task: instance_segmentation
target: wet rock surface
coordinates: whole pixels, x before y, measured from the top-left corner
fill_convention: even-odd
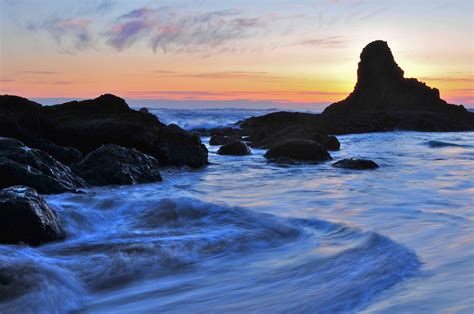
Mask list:
[[[332,159],[329,153],[318,143],[314,141],[307,140],[301,139],[294,139],[290,140],[286,140],[271,146],[265,155],[268,160],[283,161],[295,160],[300,161],[315,162],[326,161]]]
[[[149,183],[163,181],[159,171],[159,164],[158,160],[151,156],[142,153],[134,149],[125,148],[111,144],[102,146],[85,156],[83,160],[71,167],[74,172],[82,177],[88,184],[97,186],[112,185],[128,185],[142,183]]]
[[[40,138],[38,139],[32,139],[28,144],[29,147],[38,149],[48,153],[54,158],[60,162],[68,166],[79,161],[83,156],[81,152],[75,148],[66,146],[61,146],[54,143],[49,140]]]
[[[235,140],[233,141],[222,146],[221,146],[217,152],[217,154],[224,155],[232,155],[236,156],[241,155],[250,155],[251,151],[247,144],[242,141]]]
[[[138,111],[130,109],[124,100],[113,95],[107,94],[94,99],[81,101],[75,101],[53,106],[43,106],[23,98],[15,96],[0,96],[0,136],[13,137],[28,143],[40,138],[46,139],[60,146],[73,147],[85,155],[104,144],[114,144],[139,150],[158,159],[161,165],[170,165],[200,167],[207,165],[207,149],[201,142],[199,137],[181,129],[164,125],[156,117],[145,110]]]
[[[56,160],[45,152],[27,147],[20,141],[10,138],[0,138],[0,188],[3,188],[16,185],[23,185],[31,187],[43,194],[50,194],[68,192],[74,191],[78,188],[86,186],[86,183],[78,176],[73,173],[70,168]]]
[[[216,135],[212,135],[209,141],[209,145],[214,146],[219,146],[223,145],[228,144],[234,141],[242,141],[242,137],[233,135],[234,136]]]
[[[0,243],[5,244],[14,244],[23,243],[33,245],[37,245],[65,238],[65,232],[55,212],[46,204],[41,196],[39,196],[35,190],[24,186],[14,186],[0,190]]]
[[[372,160],[360,159],[355,159],[349,158],[351,159],[344,159],[336,162],[331,166],[338,168],[352,169],[359,170],[364,170],[375,169],[379,167],[379,165],[373,161]]]

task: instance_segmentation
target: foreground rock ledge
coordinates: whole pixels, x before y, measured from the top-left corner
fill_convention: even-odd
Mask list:
[[[13,186],[0,191],[0,243],[5,244],[14,244],[23,243],[31,245],[37,245],[65,238],[65,232],[55,212],[46,204],[41,196],[39,196],[35,190],[24,186]]]
[[[75,101],[53,106],[44,106],[21,97],[8,95],[0,96],[0,136],[12,137],[27,143],[31,143],[40,138],[48,140],[57,145],[72,147],[86,154],[105,144],[115,144],[123,147],[134,148],[144,153],[157,158],[162,166],[170,165],[187,166],[195,168],[207,165],[208,152],[197,135],[193,135],[176,126],[167,126],[159,121],[155,116],[145,111],[131,110],[124,100],[114,95],[107,94],[91,100]]]

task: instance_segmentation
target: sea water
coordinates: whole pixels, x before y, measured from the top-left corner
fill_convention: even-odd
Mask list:
[[[253,149],[251,156],[221,156],[216,154],[217,147],[209,147],[209,167],[196,170],[164,168],[162,183],[87,189],[85,194],[66,194],[46,196],[46,200],[57,212],[68,234],[67,240],[33,248],[26,246],[0,245],[0,313],[34,312],[139,313],[161,312],[202,313],[262,312],[271,313],[305,312],[314,313],[355,312],[374,313],[400,313],[417,312],[474,313],[474,133],[464,132],[450,133],[388,132],[338,136],[342,150],[330,153],[335,160],[351,157],[369,158],[377,162],[381,168],[369,171],[346,170],[331,167],[331,162],[307,165],[282,166],[268,163],[263,156],[265,150]],[[254,110],[167,110],[152,110],[164,123],[176,123],[186,128],[226,126],[250,116],[270,112]],[[206,146],[210,138],[202,138]]]

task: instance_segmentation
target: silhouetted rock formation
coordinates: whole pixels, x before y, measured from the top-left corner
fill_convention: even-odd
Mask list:
[[[283,156],[286,160],[290,159],[294,160],[303,161],[313,162],[318,161],[326,161],[332,159],[329,153],[318,143],[314,141],[302,139],[292,139],[288,140],[285,140],[270,147],[270,148],[265,155],[266,158],[270,160],[277,160],[280,164]]]
[[[261,133],[271,135],[290,127],[300,127],[305,126],[308,131],[329,134],[341,134],[374,132],[399,130],[434,131],[459,131],[474,130],[474,113],[468,111],[462,106],[448,104],[440,98],[439,91],[413,78],[404,78],[404,72],[395,62],[391,51],[386,42],[382,41],[374,41],[365,47],[361,54],[357,73],[358,77],[354,90],[346,99],[333,104],[326,108],[322,114],[313,114],[282,112],[274,113],[261,117],[251,118],[240,123],[244,133],[251,135],[252,140]]]
[[[352,159],[345,159],[338,161],[332,165],[333,167],[340,168],[350,169],[361,170],[375,169],[379,167],[379,165],[373,161],[372,160],[358,159],[354,159],[350,158]]]
[[[92,100],[76,101],[54,106],[43,106],[20,97],[14,96],[0,96],[0,136],[14,137],[27,143],[39,138],[45,138],[60,146],[71,146],[86,154],[104,144],[113,144],[136,149],[157,158],[161,165],[187,165],[191,167],[201,167],[207,164],[207,150],[198,137],[187,132],[177,127],[167,126],[163,124],[153,115],[143,110],[137,111],[130,109],[124,100],[118,97],[106,94]]]
[[[39,196],[35,190],[24,186],[13,186],[0,191],[0,243],[5,244],[14,244],[23,243],[32,245],[36,245],[65,238],[65,232],[58,219],[55,212],[46,204],[41,196]]]
[[[23,185],[31,187],[43,194],[50,194],[68,192],[74,191],[78,188],[86,186],[86,182],[71,172],[70,168],[57,161],[45,152],[35,149],[29,148],[19,141],[11,138],[0,138],[0,188],[8,187],[16,185]]]
[[[459,106],[449,105],[440,98],[439,90],[435,88],[431,88],[414,78],[404,78],[404,72],[395,61],[391,51],[386,42],[378,40],[368,44],[363,50],[360,56],[357,74],[358,79],[353,92],[344,100],[331,105],[325,109],[324,114],[348,114],[375,111],[389,112],[398,111],[422,111],[445,113],[462,113],[466,111],[463,107]]]
[[[151,183],[163,180],[159,172],[159,165],[158,160],[151,156],[142,153],[134,149],[125,148],[111,144],[106,144],[91,152],[79,163],[71,166],[72,170],[86,180],[88,184],[97,186],[110,185],[128,185],[142,183]]]
[[[224,155],[236,155],[234,156],[243,155],[250,155],[251,151],[247,144],[242,141],[236,140],[233,141],[222,146],[221,146],[217,152],[217,154]]]

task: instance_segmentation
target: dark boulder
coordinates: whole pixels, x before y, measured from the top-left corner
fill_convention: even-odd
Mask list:
[[[335,151],[340,150],[340,147],[341,145],[338,139],[334,136],[327,136],[326,139],[323,144],[326,149],[330,151]]]
[[[217,150],[217,154],[224,155],[250,155],[251,151],[247,144],[241,141],[235,140],[231,142],[220,147],[218,151]]]
[[[46,152],[54,158],[60,162],[68,166],[79,161],[83,156],[81,152],[75,148],[66,146],[60,146],[54,143],[49,140],[42,138],[34,139],[27,143],[29,147],[35,148]]]
[[[23,185],[31,187],[35,189],[40,193],[47,194],[70,192],[86,185],[84,181],[70,170],[70,168],[57,161],[45,152],[35,149],[29,148],[19,141],[9,138],[0,138],[0,188],[18,185]]]
[[[238,141],[242,141],[242,137],[238,135],[227,136],[223,135],[214,135],[210,137],[209,145],[214,146],[218,146],[225,145],[237,140]]]
[[[8,95],[0,96],[0,136],[16,138],[20,140],[24,140],[27,138],[34,138],[43,137],[42,106],[37,103],[21,97]]]
[[[202,167],[208,164],[208,151],[204,144],[202,144],[199,136],[191,134],[179,128],[166,127],[161,130],[159,142],[159,146],[160,152],[158,156],[151,154],[153,156],[157,158],[162,166],[171,165],[175,165],[180,166],[185,165],[194,168]]]
[[[150,114],[149,110],[147,109],[149,108],[143,107],[139,109],[139,112],[143,114]]]
[[[191,167],[201,167],[207,165],[207,149],[200,141],[199,137],[191,134],[178,127],[167,126],[160,122],[157,117],[144,110],[138,111],[130,109],[124,100],[113,95],[106,94],[91,100],[75,101],[53,106],[42,106],[26,99],[14,96],[0,96],[0,136],[6,136],[13,137],[28,143],[38,138],[44,138],[58,145],[74,147],[85,155],[104,144],[113,144],[136,149],[146,154],[153,156],[159,160],[161,165],[187,165]]]
[[[301,139],[294,139],[290,140],[286,140],[274,145],[269,149],[265,155],[266,159],[275,160],[282,157],[289,158],[300,161],[310,161],[308,162],[324,161],[332,159],[329,153],[318,143],[314,141],[307,140]]]
[[[294,159],[286,157],[278,157],[275,159],[270,161],[276,164],[284,166],[293,165],[297,164],[297,163]]]
[[[339,161],[338,161],[332,165],[333,167],[349,169],[362,170],[371,169],[375,169],[379,167],[379,165],[373,161],[372,160],[358,159],[344,159]]]
[[[97,186],[110,185],[127,185],[163,181],[159,171],[159,164],[158,160],[151,156],[142,153],[134,149],[126,148],[111,144],[107,144],[100,147],[86,155],[82,161],[72,166],[72,170],[86,180],[88,184]]]
[[[37,245],[65,238],[65,232],[55,212],[46,204],[41,196],[39,196],[35,190],[24,186],[14,186],[0,190],[0,243],[5,244],[13,244],[24,243],[32,245]]]
[[[215,128],[201,128],[193,129],[191,132],[200,136],[215,136],[219,135],[220,136],[239,137],[242,135],[242,131],[238,128],[232,127],[219,127]]]
[[[293,139],[301,139],[313,141],[318,143],[327,150],[340,150],[340,144],[338,140],[335,136],[327,135],[314,130],[305,123],[303,118],[302,124],[297,124],[288,126],[282,128],[282,123],[276,123],[272,122],[268,124],[255,125],[248,130],[250,135],[249,139],[253,147],[264,148],[268,148],[282,141]],[[246,125],[244,129],[248,129]]]

